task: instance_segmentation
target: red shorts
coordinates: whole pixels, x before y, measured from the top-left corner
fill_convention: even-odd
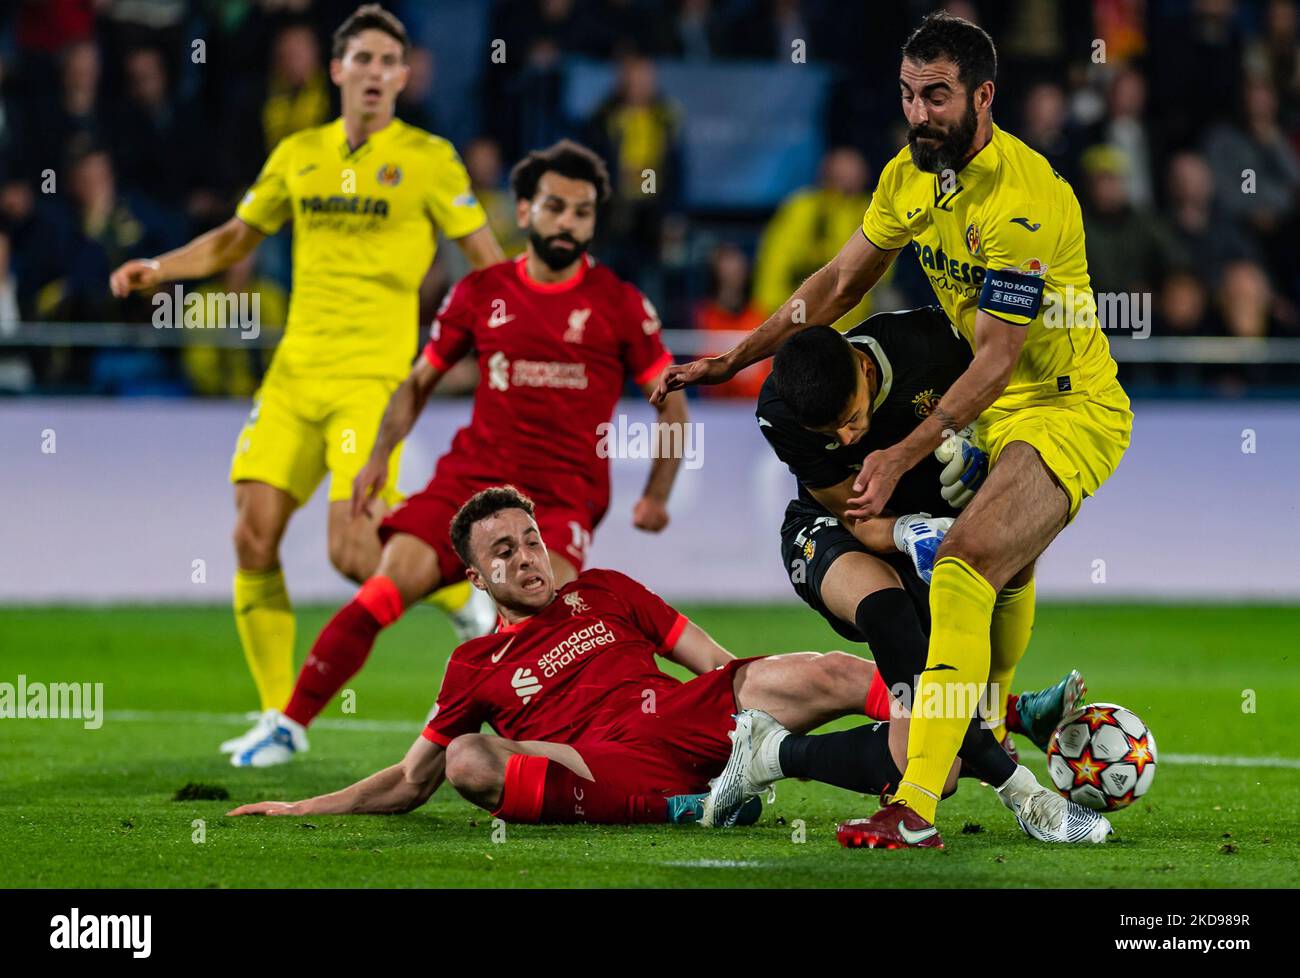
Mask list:
[[[449,531],[451,520],[462,505],[479,490],[502,484],[500,480],[482,481],[436,476],[421,492],[411,496],[384,517],[378,529],[381,542],[386,542],[395,533],[407,533],[421,540],[433,548],[437,556],[442,586],[456,583],[464,578],[464,566],[451,544]],[[545,496],[538,497],[520,485],[521,490],[536,502],[536,518],[543,540],[549,551],[564,558],[580,573],[583,568],[595,521],[586,507],[548,500]]]
[[[721,774],[733,746],[728,734],[734,727],[733,715],[739,711],[734,694],[734,675],[737,669],[754,659],[738,659],[674,688],[655,690],[654,712],[633,709],[604,726],[585,733],[572,745],[582,757],[597,782],[623,788],[628,795],[651,794],[677,795],[706,792],[710,780]]]

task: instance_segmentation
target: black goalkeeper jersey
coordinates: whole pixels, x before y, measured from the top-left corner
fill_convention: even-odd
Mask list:
[[[843,335],[874,362],[880,380],[869,431],[855,444],[842,446],[833,437],[801,427],[779,395],[773,377],[769,376],[760,391],[756,412],[758,426],[779,458],[786,464],[799,482],[799,498],[819,506],[808,490],[833,487],[859,471],[867,455],[903,440],[932,411],[948,388],[971,362],[972,353],[938,306],[874,315]],[[958,513],[940,495],[940,464],[931,454],[902,476],[888,504],[888,512],[899,515],[928,511],[932,516],[950,516]]]

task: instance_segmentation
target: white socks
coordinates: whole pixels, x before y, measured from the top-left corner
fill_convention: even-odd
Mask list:
[[[999,796],[1005,806],[1014,811],[1024,804],[1031,796],[1042,789],[1031,771],[1023,765],[1018,765],[1013,775],[1001,786],[996,789]]]
[[[781,769],[780,762],[780,747],[783,741],[790,735],[790,731],[785,728],[781,728],[769,736],[763,741],[755,755],[754,762],[756,769],[753,773],[754,780],[766,784],[782,779],[786,776]]]

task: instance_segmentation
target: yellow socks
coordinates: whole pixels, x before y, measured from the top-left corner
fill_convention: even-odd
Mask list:
[[[1016,667],[1026,651],[1032,631],[1035,611],[1035,584],[1033,578],[1021,588],[1004,588],[998,595],[994,606],[990,633],[991,653],[985,716],[995,736],[1000,740],[1005,736],[1006,700],[1012,689]]]
[[[426,597],[424,602],[433,606],[449,615],[461,610],[469,602],[473,588],[467,580],[463,580],[458,583],[441,588]]]
[[[286,589],[282,569],[264,572],[237,570],[234,580],[234,613],[236,626],[248,665],[259,693],[262,710],[283,708],[289,699],[294,683],[293,662],[296,622]]]
[[[934,822],[937,805],[948,774],[976,710],[990,672],[990,631],[996,593],[986,580],[958,557],[944,557],[935,564],[930,593],[932,627],[926,669],[919,678],[910,724],[907,766],[894,800],[903,801],[926,820]]]

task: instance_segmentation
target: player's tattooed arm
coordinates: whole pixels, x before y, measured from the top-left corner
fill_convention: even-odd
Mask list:
[[[981,311],[976,315],[975,356],[960,377],[951,385],[929,417],[919,425],[900,445],[907,445],[909,450],[906,456],[913,464],[936,449],[947,433],[955,432],[972,422],[1005,391],[1027,336],[1027,327],[1009,323]]]
[[[245,815],[402,814],[415,810],[424,804],[445,779],[445,748],[422,737],[417,738],[403,760],[339,791],[295,802],[261,802],[241,806],[227,813],[232,816]]]
[[[384,487],[387,481],[389,457],[398,444],[409,434],[443,373],[428,362],[424,356],[419,356],[407,377],[392,395],[383,415],[370,457],[354,480],[351,504],[351,514],[354,519],[368,511],[369,503]]]
[[[963,427],[959,425],[955,417],[941,404],[935,408],[933,413],[941,425],[941,432],[944,438],[950,434],[954,434]]]
[[[868,456],[854,484],[857,494],[850,502],[849,515],[860,517],[879,515],[902,474],[936,449],[943,440],[945,431],[956,431],[973,421],[1001,395],[1006,388],[1027,336],[1027,326],[1012,324],[980,311],[976,315],[974,348],[976,352],[968,367],[949,388],[931,414],[900,442]]]

